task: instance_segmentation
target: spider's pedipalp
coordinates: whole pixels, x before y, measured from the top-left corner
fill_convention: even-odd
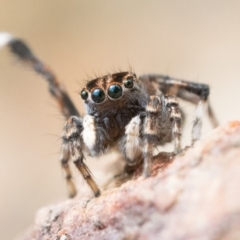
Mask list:
[[[132,118],[132,119],[126,127],[125,134],[125,135],[120,143],[120,147],[122,152],[123,152],[126,159],[128,165],[131,166],[137,164],[137,161],[141,159],[142,153],[142,141],[140,138],[140,133],[141,125],[142,123],[139,115],[135,116],[137,117]]]
[[[85,144],[88,148],[90,151],[94,148],[96,141],[96,129],[94,119],[92,116],[88,115],[85,115],[83,119],[83,128],[84,128],[82,132],[82,137]]]

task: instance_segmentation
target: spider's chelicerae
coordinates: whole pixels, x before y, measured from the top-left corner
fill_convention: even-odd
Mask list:
[[[149,74],[138,77],[132,72],[119,72],[103,76],[90,81],[86,85],[81,91],[80,95],[84,102],[86,110],[86,116],[81,116],[74,105],[64,88],[59,82],[51,70],[35,56],[22,40],[18,39],[7,33],[0,33],[0,47],[6,45],[11,49],[11,51],[46,79],[49,85],[49,90],[51,94],[56,100],[63,114],[67,120],[64,129],[62,140],[61,157],[60,157],[62,168],[64,169],[70,197],[76,196],[76,189],[72,180],[72,175],[69,166],[69,160],[72,160],[93,192],[95,196],[100,196],[100,190],[93,178],[90,171],[84,161],[84,152],[93,156],[97,156],[106,152],[112,147],[116,147],[122,154],[126,160],[126,166],[138,166],[138,161],[143,160],[143,175],[146,177],[151,174],[151,163],[153,156],[153,151],[154,147],[172,141],[174,144],[174,154],[181,152],[181,129],[183,113],[179,107],[176,97],[189,101],[197,105],[197,107],[192,129],[192,144],[200,137],[203,113],[206,108],[213,127],[217,126],[217,121],[209,104],[208,105],[209,86],[205,84],[190,82],[156,74]]]

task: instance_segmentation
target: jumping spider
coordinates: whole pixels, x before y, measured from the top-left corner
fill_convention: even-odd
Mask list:
[[[60,161],[64,171],[70,197],[76,196],[76,189],[72,179],[72,175],[69,166],[69,160],[72,160],[93,192],[95,196],[100,196],[100,189],[94,180],[90,171],[84,161],[84,151],[93,156],[98,156],[106,152],[109,148],[116,147],[120,151],[126,160],[127,166],[137,166],[138,160],[143,159],[143,175],[146,177],[150,175],[151,163],[153,155],[153,150],[156,145],[161,145],[168,142],[174,141],[174,154],[181,152],[181,129],[183,113],[178,104],[176,97],[180,98],[193,103],[197,105],[196,114],[193,125],[192,132],[192,144],[200,137],[203,113],[206,108],[213,127],[217,126],[217,121],[211,108],[208,103],[209,89],[208,85],[181,80],[162,75],[154,74],[150,74],[138,77],[132,72],[119,72],[103,76],[90,81],[86,85],[79,94],[84,101],[86,112],[85,117],[80,115],[61,83],[60,84],[52,71],[36,57],[23,41],[12,36],[6,33],[0,33],[0,47],[7,45],[13,53],[46,79],[49,85],[49,90],[51,94],[57,102],[63,115],[67,118],[62,138],[62,144]]]

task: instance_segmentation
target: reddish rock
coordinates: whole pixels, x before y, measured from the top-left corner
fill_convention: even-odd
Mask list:
[[[153,177],[145,179],[135,173],[133,179],[124,183],[119,187],[104,191],[100,197],[90,199],[78,198],[47,207],[38,211],[34,225],[23,239],[28,240],[76,240],[80,239],[129,240],[137,239],[142,240],[196,240],[207,240],[211,239],[218,240],[240,240],[240,122],[231,122],[227,125],[216,129],[208,138],[196,143],[194,147],[187,150],[180,156],[175,157],[174,161],[167,161],[162,154],[153,163]]]

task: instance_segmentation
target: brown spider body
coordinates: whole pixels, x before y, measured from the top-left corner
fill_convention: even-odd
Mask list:
[[[205,107],[214,127],[217,125],[217,121],[209,104],[208,103],[209,89],[208,85],[181,80],[158,74],[146,75],[138,77],[133,72],[120,72],[106,75],[90,81],[86,85],[82,90],[80,94],[84,102],[86,110],[86,116],[80,116],[76,108],[65,90],[50,69],[37,58],[25,44],[22,40],[17,39],[6,33],[0,33],[0,46],[8,45],[13,53],[30,66],[47,80],[50,92],[57,102],[62,113],[67,119],[62,137],[63,143],[62,145],[60,161],[65,174],[70,197],[76,196],[76,189],[72,179],[72,175],[69,166],[69,160],[72,160],[96,196],[100,196],[100,190],[93,178],[90,171],[84,161],[84,153],[88,153],[93,156],[97,156],[104,153],[113,147],[117,148],[125,158],[127,166],[138,166],[139,160],[143,160],[143,175],[147,177],[151,174],[151,164],[153,156],[153,150],[155,146],[160,145],[173,141],[175,155],[181,151],[181,140],[182,112],[178,104],[176,97],[189,101],[197,105],[196,114],[192,131],[192,143],[200,138],[202,121]]]
[[[122,72],[120,73],[110,74],[94,80],[88,82],[86,86],[82,91],[88,91],[90,96],[90,93],[96,89],[102,89],[105,93],[109,87],[113,85],[118,85],[121,89],[123,84],[124,79],[131,79],[135,82],[135,87],[128,90],[127,88],[122,89],[122,94],[118,99],[114,99],[106,97],[102,103],[97,103],[93,102],[91,97],[84,101],[85,106],[87,114],[94,117],[95,122],[98,127],[102,133],[100,134],[106,135],[105,141],[98,144],[102,150],[98,150],[104,152],[103,149],[114,144],[124,135],[126,126],[130,121],[134,117],[141,112],[145,111],[145,106],[147,101],[146,94],[140,87],[140,83],[137,79],[135,74],[131,74],[127,72]]]

